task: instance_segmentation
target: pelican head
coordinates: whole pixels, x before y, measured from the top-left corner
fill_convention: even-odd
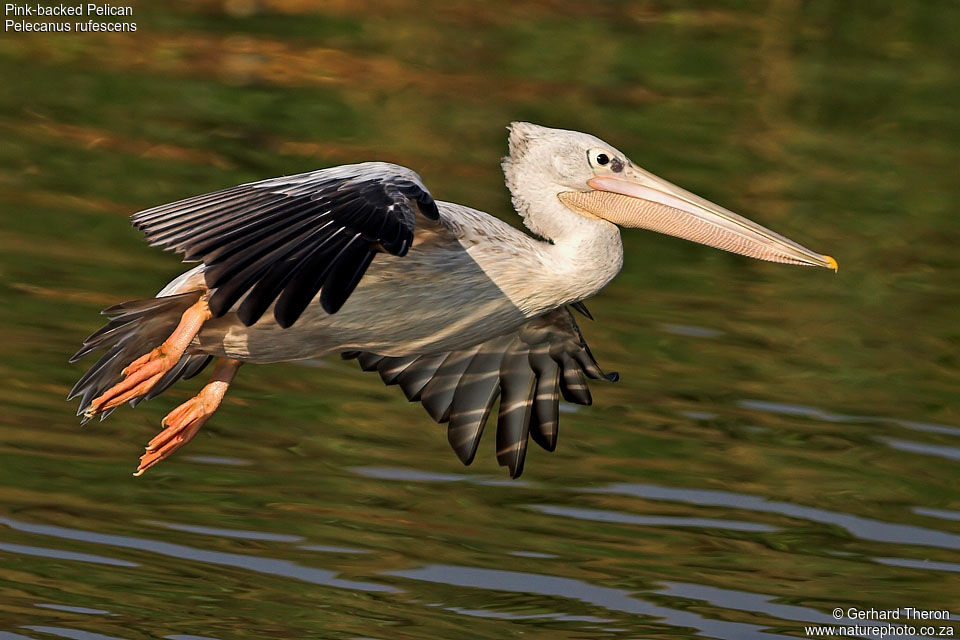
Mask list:
[[[835,258],[814,252],[756,223],[685,190],[634,165],[622,152],[592,135],[519,122],[510,125],[510,153],[502,164],[518,210],[531,230],[553,240],[580,226],[584,219],[595,222],[604,221],[624,227],[647,229],[755,258],[775,262],[824,267],[838,270]]]

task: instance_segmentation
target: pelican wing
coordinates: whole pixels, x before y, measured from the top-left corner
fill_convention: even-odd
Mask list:
[[[529,435],[547,451],[554,451],[557,441],[560,397],[577,404],[589,405],[592,401],[586,378],[617,381],[618,373],[604,374],[593,357],[570,310],[562,308],[528,321],[514,332],[500,336],[466,349],[438,354],[401,357],[386,357],[371,353],[355,351],[342,354],[345,359],[357,359],[364,371],[377,371],[386,384],[399,386],[409,400],[421,402],[433,419],[440,423],[448,423],[448,440],[462,462],[469,465],[475,456],[484,425],[496,399],[500,398],[497,428],[497,458],[500,465],[508,467],[512,477],[518,477],[522,472]]]
[[[253,325],[275,301],[274,314],[280,326],[290,327],[319,292],[321,305],[329,314],[338,311],[358,283],[378,251],[404,256],[411,245],[419,216],[435,222],[440,216],[435,202],[415,171],[387,163],[365,163],[343,166],[245,184],[142,211],[133,215],[132,224],[145,233],[148,243],[184,254],[184,261],[203,261],[206,284],[212,291],[209,304],[215,318],[223,315],[243,298],[236,313],[245,325]]]

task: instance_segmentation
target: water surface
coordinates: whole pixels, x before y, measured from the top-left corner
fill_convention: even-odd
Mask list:
[[[154,2],[136,9],[136,35],[5,35],[0,41],[0,216],[0,407],[0,639],[103,639],[372,638],[381,640],[804,637],[804,624],[831,624],[834,607],[947,609],[960,616],[959,216],[958,6],[950,3],[722,2],[705,5],[635,2],[311,3],[271,2]],[[438,198],[468,203],[515,222],[499,169],[507,122],[518,119],[594,132],[627,152],[638,164],[840,260],[840,274],[760,263],[636,230],[625,234],[626,264],[620,277],[589,305],[597,321],[581,322],[596,357],[621,383],[593,385],[595,406],[564,412],[558,451],[530,450],[523,479],[511,482],[497,466],[489,433],[473,466],[464,470],[447,447],[444,431],[394,389],[336,359],[244,368],[219,414],[185,451],[135,480],[129,473],[163,415],[202,384],[194,379],[155,400],[81,428],[64,396],[83,369],[65,360],[99,323],[97,311],[119,301],[151,295],[181,270],[176,257],[145,247],[125,217],[137,209],[241,182],[346,162],[383,159],[415,167]]]

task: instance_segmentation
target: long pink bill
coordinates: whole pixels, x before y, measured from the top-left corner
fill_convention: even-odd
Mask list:
[[[583,192],[565,192],[558,195],[568,207],[596,216],[625,227],[642,228],[689,240],[712,247],[767,261],[824,267],[837,271],[838,265],[834,258],[813,251],[764,227],[636,167],[630,165],[618,176],[606,175],[593,178],[587,183],[595,190]]]

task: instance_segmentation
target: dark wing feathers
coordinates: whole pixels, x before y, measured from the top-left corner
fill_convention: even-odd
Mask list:
[[[380,375],[385,384],[391,385],[397,383],[397,379],[405,371],[408,366],[414,362],[416,358],[412,357],[399,358],[398,356],[391,358],[384,358],[379,370]]]
[[[469,366],[479,347],[479,346],[464,350],[450,352],[422,391],[420,400],[423,406],[435,421],[439,423],[448,422],[457,385]]]
[[[341,251],[334,260],[325,283],[320,291],[320,301],[323,308],[329,313],[334,313],[340,309],[359,282],[375,256],[375,252],[370,249],[369,241],[358,234]]]
[[[123,369],[133,360],[159,345],[172,333],[184,312],[200,298],[202,292],[194,291],[176,295],[126,302],[104,310],[103,314],[111,317],[107,324],[85,340],[81,348],[69,361],[74,362],[94,350],[106,349],[106,353],[83,375],[70,392],[68,399],[78,396],[82,397],[77,415],[83,414],[92,400],[121,380]],[[180,378],[194,375],[208,363],[209,356],[199,354],[184,356],[175,367],[161,378],[144,400],[156,396]],[[109,412],[101,414],[102,420]]]
[[[357,285],[377,252],[384,251],[403,257],[412,245],[418,213],[431,221],[439,219],[438,207],[418,176],[408,169],[387,163],[363,163],[246,184],[141,211],[132,217],[133,224],[144,233],[150,244],[183,254],[185,261],[203,261],[206,284],[213,291],[208,302],[215,317],[223,316],[239,302],[238,315],[243,324],[253,325],[275,301],[274,314],[281,327],[292,326],[319,292],[321,305],[327,313],[337,313]]]
[[[500,399],[496,441],[497,459],[515,478],[522,473],[528,436],[548,451],[554,450],[557,442],[560,396],[579,404],[590,404],[591,399],[585,378],[617,380],[617,373],[604,374],[590,352],[570,311],[559,309],[529,321],[512,333],[497,337],[464,350],[422,356],[388,357],[357,351],[342,353],[344,359],[357,359],[364,371],[378,371],[386,384],[399,384],[409,401],[420,401],[435,421],[448,424],[448,440],[463,464],[472,463],[486,421],[495,402]]]
[[[594,319],[592,315],[586,306],[583,301],[578,301],[569,305],[572,309],[577,311],[592,321]]]
[[[557,442],[559,415],[558,411],[560,394],[559,388],[560,378],[560,364],[549,355],[549,348],[543,345],[532,350],[530,354],[530,363],[537,377],[537,384],[532,407],[533,411],[530,422],[530,434],[536,443],[548,451],[555,450]]]
[[[592,397],[587,384],[584,372],[579,366],[579,362],[565,352],[561,354],[561,368],[562,374],[560,380],[560,390],[565,400],[569,402],[588,406],[592,404]]]
[[[513,478],[521,474],[525,457],[534,393],[537,381],[536,375],[529,362],[529,353],[520,349],[512,349],[504,355],[500,370],[502,396],[500,402],[496,438],[496,452],[498,464],[508,467]]]
[[[445,359],[445,354],[419,357],[415,361],[417,366],[409,366],[397,377],[397,383],[409,401],[420,401],[424,389]]]
[[[510,337],[507,336],[482,344],[470,361],[464,373],[455,384],[447,433],[449,442],[454,451],[464,464],[470,464],[475,456],[484,425],[494,404],[501,392],[500,385],[500,369],[505,349],[509,347]]]

